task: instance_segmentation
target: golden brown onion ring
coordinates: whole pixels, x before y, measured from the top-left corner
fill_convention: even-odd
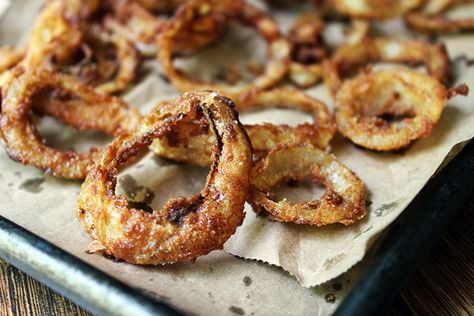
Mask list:
[[[178,9],[169,28],[162,33],[159,38],[159,59],[163,67],[164,73],[176,88],[181,91],[191,91],[208,89],[217,91],[229,97],[237,102],[241,96],[252,91],[264,89],[274,85],[284,77],[289,65],[289,45],[287,41],[280,33],[274,21],[246,2],[229,0],[219,1],[215,0],[201,1],[195,1],[191,0]],[[195,19],[209,14],[213,15],[220,14],[229,19],[233,19],[256,28],[268,43],[269,47],[264,73],[248,83],[236,86],[206,82],[192,79],[174,67],[173,60],[173,47],[175,38],[189,27]]]
[[[253,169],[251,175],[252,188],[250,202],[255,212],[267,211],[278,221],[321,226],[334,223],[351,224],[365,216],[365,189],[361,180],[349,169],[333,155],[309,145],[280,145],[276,147],[262,160],[257,163]],[[272,199],[272,190],[281,184],[291,180],[302,180],[307,179],[323,184],[327,189],[323,196],[317,200],[293,204],[285,199],[277,202]]]
[[[314,123],[304,123],[294,127],[286,125],[275,125],[267,123],[252,125],[243,125],[250,138],[256,157],[264,156],[276,145],[284,143],[303,143],[310,144],[323,149],[327,147],[335,132],[336,128],[331,114],[324,103],[309,96],[303,92],[295,89],[282,88],[269,91],[258,92],[248,96],[244,103],[248,106],[245,110],[258,110],[264,108],[292,108],[311,113]],[[210,165],[212,144],[215,140],[208,132],[208,127],[197,122],[191,124],[183,124],[180,128],[169,133],[164,137],[155,140],[151,147],[154,152],[163,157],[183,162],[204,166]]]
[[[406,14],[405,21],[410,27],[420,32],[431,34],[447,33],[474,30],[474,18],[467,18],[453,19],[445,16],[445,11],[449,10],[452,7],[464,3],[473,3],[474,1],[470,0],[429,0],[422,9],[421,11],[416,11]]]
[[[389,38],[368,38],[359,43],[342,45],[334,53],[331,59],[331,63],[325,63],[323,72],[326,85],[333,94],[337,92],[343,81],[342,77],[370,63],[379,62],[389,62],[406,63],[411,65],[422,64],[427,68],[428,73],[442,83],[446,81],[448,77],[450,69],[450,63],[448,54],[444,44],[434,44],[421,40],[405,40]]]
[[[80,179],[84,178],[92,161],[97,156],[98,152],[95,148],[86,153],[79,153],[72,151],[62,152],[46,146],[29,116],[31,109],[53,115],[64,122],[80,129],[92,129],[115,135],[133,130],[138,124],[141,118],[138,111],[130,109],[121,99],[99,94],[87,86],[81,84],[72,78],[47,71],[33,70],[22,73],[18,68],[13,81],[8,86],[2,102],[1,130],[8,154],[13,160],[32,165],[52,175],[67,178]],[[77,98],[77,103],[51,102],[44,108],[40,107],[41,101],[36,109],[33,98],[49,88],[73,95]]]
[[[243,207],[248,195],[249,183],[249,175],[252,167],[251,148],[247,135],[237,119],[237,114],[233,108],[233,102],[212,92],[187,93],[175,102],[175,106],[165,108],[157,108],[148,115],[139,129],[129,136],[120,136],[108,146],[92,168],[84,183],[78,200],[77,215],[84,229],[95,241],[95,246],[108,254],[135,264],[161,264],[193,259],[217,249],[221,249],[224,243],[242,222],[244,217]],[[213,151],[214,160],[205,186],[200,194],[187,198],[182,197],[168,201],[161,210],[148,213],[142,210],[129,208],[126,197],[115,195],[117,168],[150,144],[156,138],[162,136],[179,124],[193,119],[202,115],[208,123],[216,140]]]
[[[376,19],[380,20],[393,18],[401,16],[407,12],[416,8],[422,4],[422,0],[392,0],[388,1],[372,0],[331,0],[330,2],[336,11],[343,15],[349,16],[353,18],[364,19]]]
[[[457,94],[467,94],[467,86],[463,85],[458,88],[448,90],[436,80],[424,74],[402,67],[389,70],[384,70],[362,73],[353,79],[346,81],[339,90],[335,97],[336,117],[339,131],[357,145],[370,149],[380,151],[391,151],[403,148],[419,138],[428,136],[439,119],[444,108],[449,98]],[[395,122],[390,122],[388,118],[393,118]]]

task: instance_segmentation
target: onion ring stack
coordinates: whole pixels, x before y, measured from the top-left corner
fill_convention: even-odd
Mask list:
[[[248,138],[238,120],[231,101],[214,93],[187,93],[175,102],[175,107],[157,108],[146,117],[138,130],[129,136],[120,136],[105,149],[91,170],[82,186],[78,202],[77,215],[86,232],[96,241],[94,248],[102,250],[108,254],[135,264],[161,264],[193,259],[217,249],[221,249],[224,243],[242,222],[244,217],[243,210],[249,188],[249,175],[252,167],[251,148]],[[216,140],[213,150],[213,163],[205,186],[200,194],[187,198],[171,199],[161,210],[150,213],[141,210],[129,208],[125,197],[115,195],[116,176],[117,168],[150,144],[155,138],[160,137],[175,127],[199,116],[204,116]]]
[[[84,179],[77,207],[77,215],[82,226],[94,241],[91,248],[135,264],[162,264],[194,259],[222,247],[244,219],[244,203],[248,201],[256,213],[267,212],[277,221],[319,226],[337,223],[348,225],[360,220],[366,214],[364,185],[359,177],[329,152],[331,141],[337,130],[356,145],[375,151],[392,151],[405,148],[415,141],[431,134],[451,96],[468,94],[466,84],[448,89],[445,85],[450,74],[450,61],[445,46],[420,39],[400,39],[370,36],[369,32],[378,25],[376,21],[402,16],[413,29],[432,34],[474,29],[473,19],[451,20],[442,16],[455,5],[474,0],[414,0],[402,1],[348,0],[314,1],[321,11],[301,15],[285,37],[270,16],[244,0],[48,0],[36,19],[25,47],[0,47],[0,134],[9,156],[14,160],[37,168],[55,176],[71,179]],[[161,210],[150,212],[133,208],[126,198],[115,193],[118,170],[148,148],[161,157],[211,168],[205,186],[199,194],[170,200]],[[247,65],[255,78],[243,84],[235,84],[243,77],[230,65],[226,83],[206,82],[191,78],[174,66],[174,58],[195,52],[221,38],[230,20],[256,30],[268,45],[265,66]],[[141,62],[154,56],[160,64],[164,74],[176,89],[186,93],[175,100],[162,101],[145,117],[114,94],[125,92],[133,82]],[[98,130],[116,137],[107,147],[83,153],[57,150],[46,145],[32,119],[33,114],[50,116],[78,130]],[[295,126],[266,124],[241,125],[236,108],[240,111],[255,111],[271,108],[288,108],[308,112],[313,121]],[[277,202],[274,191],[284,182],[304,179],[324,184],[326,191],[320,199],[292,204],[286,199]],[[335,101],[334,117],[324,103],[298,89],[278,86],[286,78],[303,89],[322,79]],[[377,62],[391,62],[426,66],[427,75],[405,67],[374,71],[369,64]],[[342,41],[323,36],[329,21],[349,22]]]

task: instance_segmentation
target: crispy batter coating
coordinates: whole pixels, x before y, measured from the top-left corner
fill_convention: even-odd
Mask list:
[[[2,46],[4,47],[0,47],[0,75],[4,72],[12,68],[16,65],[22,60],[24,56],[24,52],[20,50],[10,46]]]
[[[161,264],[193,259],[217,249],[221,249],[224,243],[242,222],[244,217],[243,210],[249,187],[249,177],[252,165],[251,148],[247,135],[238,120],[232,101],[213,92],[187,93],[174,102],[174,106],[156,108],[147,116],[139,129],[129,136],[120,136],[106,148],[91,170],[82,186],[78,202],[77,215],[84,229],[95,241],[95,248],[101,249],[108,254],[135,264]],[[157,137],[161,137],[178,125],[194,119],[199,113],[203,115],[216,139],[213,149],[213,163],[205,186],[200,194],[187,198],[182,197],[170,200],[161,210],[148,213],[142,210],[129,208],[126,197],[115,195],[117,168],[150,144]]]
[[[474,18],[466,18],[456,19],[450,18],[445,15],[446,11],[457,5],[465,3],[474,3],[474,0],[427,0],[421,10],[408,13],[405,17],[405,21],[408,25],[417,31],[430,34],[449,33],[463,31],[470,31],[474,30]]]
[[[267,211],[278,221],[321,226],[334,223],[351,224],[365,216],[365,187],[356,174],[349,169],[333,155],[309,145],[280,145],[276,147],[262,160],[257,163],[253,169],[251,175],[252,190],[250,202],[253,208],[257,212]],[[276,201],[272,198],[272,190],[281,184],[291,180],[309,179],[321,183],[327,188],[321,199],[293,204],[286,200]]]
[[[333,94],[337,92],[343,81],[344,76],[368,64],[375,62],[389,62],[406,63],[410,65],[422,64],[426,67],[429,74],[442,83],[447,81],[450,69],[450,62],[446,47],[442,44],[432,44],[426,41],[420,40],[405,40],[381,37],[383,38],[367,38],[359,43],[341,45],[334,53],[331,59],[331,63],[324,64],[324,81],[326,85]]]
[[[406,13],[418,7],[422,4],[423,0],[330,0],[331,5],[341,14],[349,16],[353,18],[366,19],[372,19],[383,20],[401,16]]]
[[[32,109],[47,114],[51,115],[68,124],[79,129],[90,129],[99,130],[112,135],[118,135],[123,132],[128,132],[134,129],[140,121],[141,117],[138,111],[129,109],[125,102],[120,99],[109,96],[99,94],[87,86],[83,85],[73,78],[44,70],[31,70],[23,72],[17,68],[10,84],[3,87],[1,94],[5,93],[2,104],[1,129],[7,152],[12,159],[25,164],[29,164],[55,176],[74,179],[81,179],[85,177],[92,161],[98,154],[98,149],[91,149],[90,152],[82,153],[71,151],[62,152],[45,145],[43,140],[31,120],[30,113]],[[69,103],[47,100],[47,107],[39,100],[35,105],[35,96],[40,96],[50,88],[75,96],[74,102]]]
[[[313,123],[304,123],[294,127],[286,125],[275,125],[267,123],[252,125],[244,125],[252,144],[256,158],[266,155],[272,148],[279,144],[298,143],[312,144],[316,147],[325,149],[334,135],[336,129],[333,117],[323,102],[317,100],[298,90],[286,88],[281,88],[268,91],[258,92],[247,97],[245,110],[255,110],[273,107],[298,109],[312,114]],[[202,166],[207,166],[211,164],[211,144],[216,141],[209,133],[208,126],[199,121],[195,121],[191,124],[182,124],[180,129],[171,132],[167,135],[154,141],[151,148],[154,152],[163,157],[170,159]]]
[[[192,0],[179,8],[170,26],[159,35],[159,52],[158,56],[166,76],[179,91],[192,91],[206,89],[214,90],[227,96],[239,103],[240,97],[252,91],[264,89],[273,86],[285,76],[288,69],[290,60],[289,56],[290,52],[288,41],[281,35],[275,22],[265,14],[249,4],[240,0],[227,0],[219,1],[215,0],[201,1]],[[227,19],[233,19],[255,28],[264,38],[269,43],[264,73],[248,83],[241,85],[230,85],[199,81],[190,78],[180,70],[176,69],[173,63],[173,53],[174,41],[178,35],[197,19],[209,14],[221,14]]]
[[[346,81],[341,87],[335,97],[336,117],[339,131],[353,142],[365,148],[380,151],[391,151],[403,148],[419,138],[428,136],[439,119],[449,98],[457,94],[467,94],[467,87],[463,85],[459,88],[448,90],[436,80],[424,74],[402,67],[394,69],[362,73],[353,79]]]

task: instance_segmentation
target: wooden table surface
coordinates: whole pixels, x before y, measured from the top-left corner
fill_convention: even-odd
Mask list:
[[[458,215],[432,251],[429,256],[399,295],[388,312],[389,315],[474,315],[474,191],[473,198]],[[0,260],[0,315],[16,316],[21,315],[72,315],[85,316],[90,314],[79,307],[4,261]]]

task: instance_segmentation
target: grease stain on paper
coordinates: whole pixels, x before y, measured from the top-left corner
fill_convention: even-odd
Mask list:
[[[328,270],[333,266],[342,260],[346,255],[347,254],[341,253],[337,255],[332,257],[329,259],[327,259],[323,265],[323,267],[326,269],[324,270]]]
[[[243,279],[243,283],[246,284],[244,285],[248,287],[249,286],[252,284],[252,280],[249,276],[245,276]]]
[[[230,311],[235,314],[238,315],[245,315],[245,311],[242,308],[238,307],[232,305],[232,306],[229,307],[229,311]]]
[[[403,200],[404,199],[400,199],[386,204],[382,204],[379,208],[374,211],[375,215],[378,217],[386,215],[393,211]]]
[[[31,193],[38,193],[42,191],[43,189],[42,184],[44,183],[45,179],[45,178],[40,177],[38,178],[34,178],[28,179],[22,183],[20,184],[19,189],[24,190]]]

